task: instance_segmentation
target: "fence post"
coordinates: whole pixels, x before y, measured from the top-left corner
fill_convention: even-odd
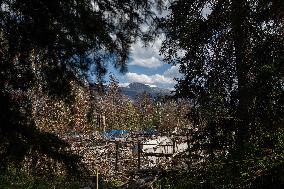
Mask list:
[[[141,148],[139,140],[138,141],[138,169],[140,169],[141,165],[141,159],[140,154],[141,156],[140,152],[141,154]]]
[[[173,145],[172,158],[172,165],[174,168],[175,164],[174,159],[175,149],[176,141],[175,143],[175,138],[172,139]]]
[[[187,139],[188,150],[187,148],[188,152],[189,150],[189,132],[186,133]]]
[[[99,175],[98,168],[97,166],[96,175],[96,189],[99,189]]]
[[[115,142],[116,146],[116,152],[115,165],[115,170],[118,171],[118,163],[119,153],[118,155],[119,149],[118,150],[119,146],[119,143],[117,142]]]
[[[190,161],[189,163],[190,159],[190,146],[189,135],[189,131],[186,132],[187,140],[187,147],[188,145],[187,150],[187,155],[188,153],[187,158],[187,162],[186,160],[188,168],[189,170],[190,165]]]
[[[173,138],[173,154],[175,154],[175,147],[176,141],[175,143],[175,138]]]

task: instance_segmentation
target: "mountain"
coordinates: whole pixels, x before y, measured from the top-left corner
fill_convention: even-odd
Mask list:
[[[120,87],[120,89],[122,93],[123,94],[131,98],[131,99],[135,99],[137,95],[142,93],[144,92],[149,93],[152,97],[156,97],[159,95],[164,96],[168,95],[172,95],[170,90],[166,89],[164,89],[156,87],[151,87],[151,86],[136,82],[132,83],[131,83],[126,87]]]

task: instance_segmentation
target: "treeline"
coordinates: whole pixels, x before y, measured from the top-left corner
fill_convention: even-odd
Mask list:
[[[120,92],[118,81],[111,75],[109,85],[106,85],[103,93],[92,85],[82,85],[73,81],[72,86],[71,94],[74,98],[71,104],[67,103],[63,100],[54,99],[49,96],[44,94],[38,90],[32,96],[33,100],[32,111],[36,126],[41,130],[47,132],[51,132],[62,137],[71,133],[86,134],[99,133],[102,137],[104,133],[112,130],[126,130],[136,132],[143,132],[151,130],[155,130],[160,133],[166,133],[170,134],[175,131],[185,128],[189,128],[192,126],[190,121],[187,117],[190,110],[190,105],[187,101],[180,99],[178,100],[173,97],[161,96],[154,98],[146,93],[140,93],[134,101]]]
[[[128,97],[121,94],[118,83],[112,76],[108,89],[105,94],[101,95],[95,95],[95,104],[94,102],[96,113],[102,116],[105,116],[106,122],[106,130],[117,129],[122,129],[132,131],[139,131],[156,130],[163,133],[167,132],[170,133],[174,131],[175,129],[188,128],[191,126],[189,121],[186,119],[187,115],[190,110],[190,104],[184,100],[178,100],[172,97],[162,96],[154,98],[145,92],[138,95],[135,100],[132,100]]]

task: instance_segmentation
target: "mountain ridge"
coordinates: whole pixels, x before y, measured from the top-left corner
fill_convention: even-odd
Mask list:
[[[158,97],[156,96],[162,95],[160,96],[172,95],[170,90],[162,88],[156,87],[152,87],[148,85],[142,83],[136,82],[132,82],[134,83],[130,83],[128,86],[124,87],[119,87],[123,95],[130,97],[132,99],[136,98],[136,96],[144,92],[148,93],[149,94],[153,97]]]

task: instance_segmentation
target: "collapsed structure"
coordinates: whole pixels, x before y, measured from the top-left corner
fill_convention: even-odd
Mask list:
[[[77,154],[81,155],[90,172],[94,175],[96,175],[98,170],[99,175],[106,181],[115,180],[119,180],[125,183],[128,183],[136,179],[134,174],[139,174],[139,172],[148,172],[160,170],[161,171],[171,169],[173,168],[186,169],[187,165],[183,155],[188,148],[188,136],[186,133],[178,135],[177,134],[169,136],[157,135],[147,135],[139,133],[132,133],[124,131],[112,131],[104,135],[86,135],[82,134],[70,135],[64,139],[67,140],[72,144],[71,150]],[[110,133],[115,133],[117,134],[110,135]],[[177,159],[179,159],[178,164],[177,163]]]

